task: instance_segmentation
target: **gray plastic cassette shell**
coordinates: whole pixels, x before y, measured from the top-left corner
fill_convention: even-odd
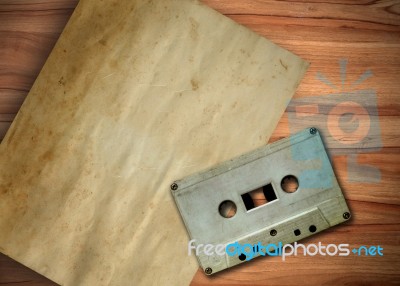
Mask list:
[[[272,243],[292,243],[345,221],[350,217],[347,205],[332,168],[318,131],[314,127],[302,131],[288,138],[283,139],[231,160],[210,169],[190,176],[175,182],[172,193],[191,239],[196,239],[195,246],[201,244],[227,244],[236,242],[255,244],[260,242],[264,245]],[[207,274],[212,274],[244,262],[236,256],[221,255],[215,254],[209,257],[202,252],[197,257],[200,265]],[[240,195],[256,189],[269,183],[273,186],[277,199],[271,202],[248,211]],[[287,175],[293,175],[298,178],[299,186],[295,193],[286,193],[281,186],[281,179]],[[219,207],[222,202],[228,200],[233,201],[237,207],[237,213],[231,218],[222,217],[219,212]],[[318,170],[310,175],[302,175],[305,170]],[[312,233],[308,230],[311,225],[316,226],[317,231]],[[297,236],[293,232],[298,228],[302,233]],[[276,235],[271,236],[271,230],[276,230]],[[303,160],[296,160],[299,156]],[[313,181],[317,187],[313,188]],[[297,156],[292,153],[296,152]]]

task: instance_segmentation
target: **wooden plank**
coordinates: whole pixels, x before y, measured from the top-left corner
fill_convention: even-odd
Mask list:
[[[59,10],[63,12],[63,14],[69,17],[73,10],[76,6],[80,0],[59,0],[55,1],[49,0],[37,0],[33,1],[27,0],[3,0],[1,3],[1,12],[15,12],[22,11],[32,15],[32,12],[40,11],[45,12],[43,11],[51,12],[49,11]]]
[[[374,137],[370,137],[372,141],[380,139],[381,143],[375,143],[371,144],[371,147],[375,147],[379,149],[384,148],[394,148],[398,147],[398,139],[400,135],[400,123],[397,116],[387,116],[379,114],[379,117],[370,117],[370,121],[376,120],[380,127],[380,131]],[[290,135],[290,126],[294,127],[303,126],[317,126],[322,122],[315,122],[312,117],[296,118],[289,121],[289,112],[286,112],[279,123],[270,140],[272,142]],[[335,129],[331,129],[331,131],[326,128],[320,131],[324,134],[324,141],[335,141],[335,138],[339,138],[342,133],[342,131]],[[334,148],[345,149],[352,149],[352,145],[342,144],[336,144]],[[325,119],[322,123],[325,124],[328,122],[326,115],[321,118]],[[362,153],[361,149],[358,153]],[[370,146],[366,144],[366,147]]]
[[[15,261],[0,252],[0,284],[3,285],[15,285],[15,284],[27,286],[53,286],[58,285],[50,280]]]
[[[396,1],[389,1],[385,2],[375,1],[362,4],[358,2],[342,3],[333,0],[329,1],[311,3],[311,1],[304,2],[300,1],[254,1],[250,2],[225,0],[219,1],[207,0],[203,0],[204,3],[226,15],[238,14],[255,15],[275,16],[295,18],[302,18],[325,19],[333,20],[337,19],[353,21],[361,21],[369,23],[379,23],[391,25],[399,25],[399,20],[397,12]]]

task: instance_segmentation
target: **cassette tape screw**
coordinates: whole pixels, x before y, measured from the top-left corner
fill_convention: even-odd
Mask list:
[[[271,237],[272,236],[276,236],[277,232],[275,229],[272,229],[270,232]]]
[[[178,185],[176,183],[172,183],[174,184],[171,184],[171,189],[173,190],[177,190],[178,189]]]
[[[314,135],[315,134],[317,133],[317,129],[315,127],[311,127],[313,128],[310,128],[310,134]]]
[[[350,214],[349,212],[345,212],[343,215],[343,218],[347,220],[348,219],[349,219],[351,215]]]
[[[205,272],[208,276],[209,275],[212,273],[212,269],[209,267],[208,266],[205,270]]]

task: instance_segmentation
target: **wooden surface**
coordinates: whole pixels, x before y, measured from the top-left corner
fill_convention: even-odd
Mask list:
[[[295,96],[292,106],[298,99],[341,93],[356,93],[362,90],[372,90],[377,98],[378,116],[369,117],[370,121],[377,122],[380,130],[371,139],[371,144],[353,147],[340,142],[330,147],[332,163],[353,214],[350,222],[308,239],[303,243],[347,243],[354,247],[362,245],[381,245],[384,249],[384,256],[312,257],[290,257],[283,263],[280,258],[260,258],[212,277],[207,277],[199,271],[193,279],[192,285],[271,285],[368,284],[385,285],[391,283],[400,284],[400,186],[400,123],[399,119],[400,113],[400,1],[312,0],[308,1],[216,0],[204,0],[206,4],[309,61],[311,65]],[[0,136],[3,137],[39,72],[59,35],[77,3],[76,0],[4,1],[0,2]],[[1,254],[0,259],[0,284],[39,285],[54,285],[53,283]],[[291,118],[293,110],[289,107],[273,136],[272,141],[288,136],[293,128],[302,124],[301,117]],[[371,166],[380,171],[380,179],[376,182],[369,182],[368,174],[351,170],[348,163],[349,155],[358,153],[357,164]],[[351,85],[368,69],[372,75],[359,85]],[[342,58],[348,60],[345,78],[341,75],[339,62]],[[330,132],[324,131],[324,135],[332,137],[339,136],[338,130]],[[333,85],[328,85],[320,80],[322,73]],[[373,107],[375,103],[364,100],[365,107]],[[319,112],[325,114],[327,109],[320,105]],[[381,143],[373,143],[378,135]]]

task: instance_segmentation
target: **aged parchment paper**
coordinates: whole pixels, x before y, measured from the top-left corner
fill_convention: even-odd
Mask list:
[[[169,191],[170,182],[263,145],[270,136],[307,67],[303,60],[203,5],[191,0],[116,0],[112,1],[82,0],[45,65],[0,147],[0,251],[62,285],[188,285],[198,266],[194,258],[187,255],[187,235]]]

